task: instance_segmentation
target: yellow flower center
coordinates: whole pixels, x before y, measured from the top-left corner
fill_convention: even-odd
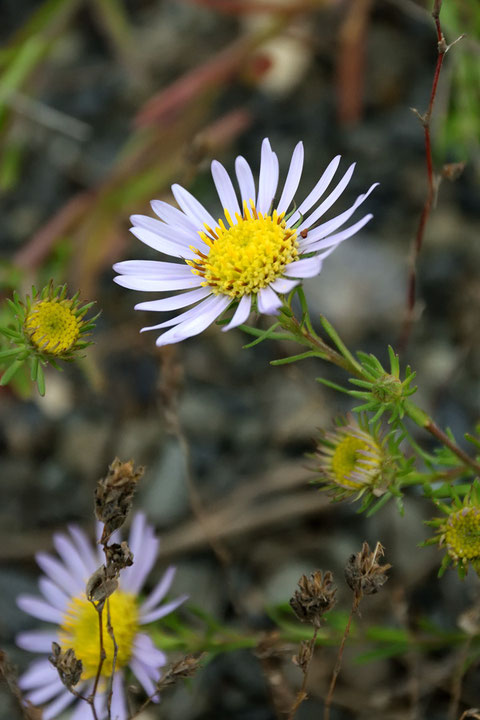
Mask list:
[[[298,245],[296,231],[286,227],[283,214],[278,215],[275,210],[272,215],[263,215],[257,212],[252,201],[250,210],[245,201],[243,218],[236,213],[237,224],[233,222],[227,209],[225,215],[230,227],[226,227],[221,219],[214,231],[206,225],[206,232],[199,232],[201,238],[210,248],[208,256],[193,247],[199,258],[188,262],[192,268],[192,272],[204,278],[203,285],[211,287],[214,294],[224,294],[234,298],[240,298],[246,294],[257,293],[283,274],[286,266],[298,258]]]
[[[96,675],[99,663],[99,627],[98,614],[92,603],[83,596],[77,596],[70,603],[63,619],[60,635],[60,643],[63,650],[73,649],[77,658],[81,660],[83,664],[82,680],[91,678]],[[116,667],[118,669],[126,665],[131,658],[134,638],[139,628],[137,599],[134,595],[116,590],[109,598],[111,623],[118,648]],[[103,677],[110,677],[112,672],[113,654],[114,646],[107,630],[107,608],[105,604],[102,615],[103,629],[103,644],[106,654],[101,673]]]
[[[350,479],[350,475],[354,471],[365,469],[364,463],[358,464],[363,457],[360,451],[368,451],[372,448],[367,442],[355,437],[347,436],[337,445],[331,461],[333,471],[338,481],[354,488],[362,488],[361,484]]]
[[[24,327],[32,343],[43,352],[58,356],[62,355],[73,347],[79,335],[80,322],[72,309],[69,301],[43,300],[35,305],[26,317]]]
[[[445,541],[448,547],[449,554],[456,560],[461,559],[471,560],[480,557],[480,509],[471,507],[465,507],[458,511],[450,514],[446,522],[445,533]]]

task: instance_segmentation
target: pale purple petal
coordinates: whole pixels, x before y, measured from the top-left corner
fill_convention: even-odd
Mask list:
[[[211,306],[216,304],[217,297],[211,293],[205,300],[194,307],[174,317],[155,325],[142,328],[141,332],[169,327],[180,324],[180,323],[189,321],[201,316],[204,312],[208,312]]]
[[[69,720],[93,720],[92,712],[90,706],[85,702],[81,700],[78,700],[75,705],[73,712]]]
[[[26,672],[20,677],[18,682],[19,686],[22,690],[27,690],[49,684],[54,680],[58,678],[58,673],[51,663],[46,659],[42,659],[34,661],[30,664]]]
[[[142,588],[146,578],[150,572],[155,562],[158,552],[159,540],[153,533],[150,527],[146,529],[151,533],[145,532],[142,542],[142,545],[135,555],[135,559],[134,564],[123,571],[120,581],[121,587],[127,592],[138,594]]]
[[[160,235],[142,227],[133,227],[129,229],[131,233],[145,244],[153,249],[162,253],[173,257],[191,259],[195,257],[195,253],[186,245],[177,243],[172,239],[160,237]],[[196,241],[193,238],[191,244],[194,245]],[[201,243],[200,238],[198,235],[198,243]]]
[[[208,311],[203,312],[195,319],[181,323],[173,328],[167,331],[157,339],[156,344],[158,346],[179,342],[187,338],[199,334],[215,321],[228,306],[231,302],[231,298],[223,295],[215,296],[215,302],[210,306]],[[200,305],[203,306],[208,300]]]
[[[53,581],[69,595],[72,596],[84,591],[84,584],[77,579],[69,569],[65,568],[63,564],[48,554],[41,552],[36,555],[37,563],[46,575],[50,577]]]
[[[50,605],[58,609],[63,615],[70,600],[70,599],[56,584],[46,577],[41,577],[39,580],[39,586],[40,590]]]
[[[188,599],[188,595],[184,594],[174,600],[167,603],[159,608],[145,614],[140,608],[140,618],[139,620],[140,624],[147,624],[154,621],[159,619],[167,615],[172,612],[182,604]]]
[[[129,275],[148,278],[152,280],[157,279],[171,279],[179,277],[184,277],[191,273],[191,267],[183,263],[166,262],[150,260],[129,260],[116,263],[113,267],[114,271],[124,275]]]
[[[43,710],[42,720],[51,720],[57,716],[61,711],[69,705],[75,700],[75,696],[70,693],[69,691],[65,691],[55,700],[46,707]]]
[[[241,193],[242,203],[246,202],[248,207],[251,208],[251,201],[255,202],[256,192],[254,179],[252,171],[247,161],[241,156],[236,157],[235,165],[236,173]]]
[[[310,258],[302,259],[294,262],[288,265],[284,272],[285,275],[289,277],[306,278],[313,277],[319,274],[322,264],[321,260],[315,256]]]
[[[261,313],[266,314],[276,314],[277,310],[282,304],[281,300],[276,293],[272,290],[270,286],[268,286],[259,291],[257,298],[258,308]]]
[[[305,239],[300,238],[300,246],[302,249],[307,247],[312,243],[323,239],[343,225],[354,213],[359,206],[367,199],[370,194],[378,185],[378,183],[374,183],[369,189],[367,193],[359,195],[352,206],[347,210],[331,220],[324,223],[316,227],[310,231]]]
[[[202,277],[194,275],[191,271],[187,271],[183,278],[164,280],[152,280],[141,277],[123,276],[118,276],[114,278],[115,282],[123,287],[130,289],[148,292],[164,292],[199,287],[203,281]]]
[[[56,632],[50,631],[26,631],[18,634],[15,639],[16,644],[21,648],[30,652],[51,652],[52,642],[58,642],[58,636]]]
[[[64,563],[82,584],[86,583],[91,573],[88,572],[88,569],[80,554],[71,540],[64,535],[56,533],[53,537],[53,543],[56,550]]]
[[[259,188],[256,206],[257,211],[263,214],[268,213],[277,188],[279,176],[279,171],[278,158],[271,148],[269,140],[265,138],[262,143],[261,156],[261,161],[259,177]]]
[[[86,534],[77,525],[69,525],[68,528],[71,535],[80,553],[84,560],[87,570],[90,575],[98,568],[98,558],[92,548],[92,544]]]
[[[340,162],[341,156],[336,156],[330,163],[311,192],[298,208],[288,220],[287,225],[291,227],[314,205],[325,191],[333,178]]]
[[[169,566],[160,580],[146,600],[140,608],[140,612],[145,614],[148,611],[152,609],[163,599],[170,589],[172,583],[177,569],[173,566]]]
[[[241,299],[230,322],[226,325],[222,327],[222,331],[227,331],[239,326],[243,324],[247,320],[251,310],[251,295],[244,295]]]
[[[155,682],[160,678],[160,672],[147,666],[136,658],[132,658],[129,664],[133,672],[143,687],[147,695],[149,696],[153,695],[155,688]],[[160,696],[156,695],[153,699],[154,702],[158,702]]]
[[[27,693],[26,697],[35,705],[44,703],[56,696],[58,696],[65,689],[57,674],[49,683]]]
[[[292,155],[289,169],[280,200],[277,207],[277,211],[279,214],[287,211],[293,199],[301,178],[304,159],[304,150],[303,143],[299,142],[296,146]]]
[[[196,233],[203,228],[202,223],[199,224],[186,215],[181,211],[164,201],[155,200],[151,202],[152,208],[156,215],[172,227],[173,230],[179,227],[188,233]]]
[[[211,169],[212,175],[217,191],[223,209],[227,209],[231,216],[233,223],[236,223],[235,213],[236,214],[242,215],[238,201],[231,179],[222,164],[215,160],[212,162]]]
[[[299,284],[299,280],[295,280],[287,279],[281,277],[274,280],[271,284],[270,282],[270,287],[278,293],[283,294],[290,292],[293,288]]]
[[[41,620],[54,623],[61,624],[64,615],[56,608],[47,603],[43,600],[26,594],[22,594],[17,597],[16,601],[19,608],[25,612]]]
[[[169,311],[178,309],[196,303],[196,302],[205,298],[211,294],[211,289],[203,287],[202,288],[162,299],[138,303],[134,306],[135,310],[152,311]]]
[[[144,664],[156,668],[162,667],[166,664],[167,660],[165,653],[157,648],[149,636],[140,632],[135,638],[133,650],[133,656],[142,662]]]
[[[112,720],[127,720],[128,715],[127,711],[123,673],[119,671],[114,674],[112,686],[111,716]]]
[[[193,195],[180,185],[174,184],[171,189],[178,204],[187,216],[191,218],[194,222],[198,222],[200,228],[206,224],[212,229],[216,228],[217,223],[210,213],[206,209]]]
[[[355,162],[348,169],[338,184],[335,188],[312,214],[302,222],[298,228],[299,233],[304,229],[311,228],[314,224],[336,201],[344,191],[351,179],[355,168]]]
[[[355,234],[367,224],[372,219],[373,215],[372,214],[368,214],[355,224],[336,234],[312,244],[308,249],[309,252],[321,250],[328,247],[337,245]]]

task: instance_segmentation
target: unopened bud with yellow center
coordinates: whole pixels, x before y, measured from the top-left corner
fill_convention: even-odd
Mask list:
[[[34,346],[42,352],[57,356],[61,356],[73,348],[79,336],[80,328],[80,321],[72,309],[70,300],[62,300],[52,299],[42,301],[33,306],[31,310],[26,316],[24,325],[25,331]]]

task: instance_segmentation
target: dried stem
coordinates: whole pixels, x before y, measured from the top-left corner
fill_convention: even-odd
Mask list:
[[[109,598],[107,600],[107,630],[110,637],[112,641],[113,647],[112,672],[110,677],[109,684],[107,702],[107,715],[109,720],[110,720],[111,716],[111,706],[113,691],[113,681],[115,672],[118,653],[118,646],[115,637],[113,627],[111,623],[110,604]]]
[[[440,429],[432,419],[429,419],[424,428],[444,445],[450,449],[455,455],[464,462],[464,464],[472,468],[476,473],[480,473],[480,463],[463,451],[445,432]]]
[[[94,720],[98,720],[98,718],[94,704],[96,694],[100,678],[103,665],[106,658],[106,654],[103,641],[103,606],[98,606],[93,603],[98,615],[99,625],[99,662],[93,688],[88,700],[91,707]]]
[[[359,604],[357,599],[355,596],[345,630],[342,638],[333,672],[327,697],[325,703],[323,720],[330,720],[330,710],[334,691],[337,679],[341,668],[344,649],[349,633],[353,616],[357,609]]]
[[[307,665],[303,670],[303,680],[302,685],[297,695],[294,703],[289,713],[287,720],[293,720],[299,707],[307,697],[306,688],[309,670],[312,660],[318,632],[318,627],[315,627],[313,635],[309,643],[309,657]]]
[[[407,301],[406,312],[399,344],[401,349],[405,350],[409,340],[413,324],[416,295],[416,271],[418,258],[422,248],[425,229],[434,201],[436,190],[436,181],[434,176],[431,143],[431,135],[430,131],[432,114],[437,91],[440,74],[445,55],[449,48],[442,31],[439,17],[443,0],[434,0],[432,14],[436,27],[438,53],[427,112],[422,115],[414,108],[411,109],[420,121],[424,130],[427,177],[427,194],[417,228],[416,234],[411,246],[409,262],[409,276],[407,288]]]

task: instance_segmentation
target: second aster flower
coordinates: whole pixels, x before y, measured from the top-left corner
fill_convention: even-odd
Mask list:
[[[154,311],[172,311],[194,306],[172,318],[142,330],[168,329],[159,336],[156,344],[160,346],[178,342],[200,333],[216,320],[230,307],[235,311],[223,329],[228,330],[243,324],[253,308],[264,314],[276,315],[283,302],[282,297],[306,278],[319,275],[324,259],[343,241],[358,232],[373,217],[369,213],[353,224],[340,230],[377,185],[372,185],[366,193],[359,195],[351,207],[328,221],[318,224],[319,219],[329,210],[345,190],[352,176],[355,165],[351,165],[332,191],[319,203],[329,187],[339,166],[340,155],[333,159],[307,197],[295,209],[291,209],[303,169],[304,150],[301,142],[295,147],[279,201],[275,201],[279,180],[279,165],[277,156],[272,150],[267,138],[262,145],[258,190],[249,164],[242,156],[236,157],[235,168],[240,194],[240,202],[229,174],[217,160],[212,161],[212,175],[225,217],[216,220],[204,206],[184,188],[176,184],[171,188],[180,210],[160,200],[152,201],[152,208],[160,220],[141,215],[132,216],[132,233],[148,246],[181,262],[137,260],[119,262],[113,267],[119,274],[115,279],[118,284],[133,290],[170,293],[165,298],[136,304],[136,309]]]

